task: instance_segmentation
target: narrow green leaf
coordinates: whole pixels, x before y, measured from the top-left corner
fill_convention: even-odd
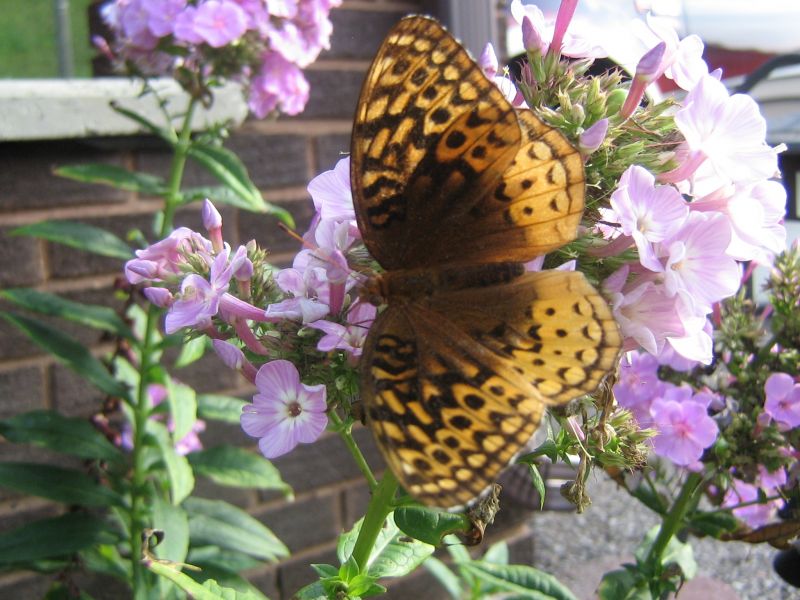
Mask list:
[[[107,394],[117,397],[128,398],[128,388],[114,378],[105,366],[88,351],[84,346],[62,332],[38,320],[14,313],[0,312],[0,316],[19,328],[34,342],[81,376]]]
[[[67,221],[44,221],[37,223],[17,228],[11,231],[9,235],[23,235],[37,237],[103,256],[125,260],[133,257],[132,249],[128,245],[115,235],[105,230],[82,223]]]
[[[123,505],[121,497],[112,490],[97,483],[89,476],[76,470],[42,464],[6,462],[0,464],[0,486],[12,489],[24,493],[42,497],[67,504],[97,507],[104,506]]]
[[[189,156],[201,164],[222,183],[240,197],[243,202],[247,204],[246,209],[256,212],[266,212],[273,215],[291,228],[295,227],[292,216],[284,209],[265,202],[260,192],[250,178],[246,168],[239,158],[232,152],[220,146],[216,146],[194,142],[189,149]]]
[[[212,581],[217,585],[223,588],[231,589],[244,597],[251,598],[254,600],[269,600],[266,596],[242,576],[236,573],[218,567],[213,565],[197,565],[202,567],[200,571],[189,570],[186,574],[199,583],[204,584],[208,581]]]
[[[245,210],[254,211],[252,203],[244,199],[230,188],[225,186],[202,186],[183,190],[181,196],[182,204],[189,204],[192,202],[201,201],[207,198],[211,200],[215,205],[224,204]],[[264,203],[268,206],[270,204]]]
[[[209,565],[232,572],[239,572],[255,568],[261,565],[260,561],[252,557],[241,552],[231,550],[223,549],[218,546],[210,545],[192,546],[187,557],[186,562],[202,567]]]
[[[132,576],[131,561],[122,557],[117,546],[109,544],[98,544],[87,547],[80,551],[80,555],[81,563],[87,570],[116,578],[127,583]]]
[[[462,514],[456,514],[418,506],[398,507],[394,512],[394,519],[400,529],[409,536],[428,544],[439,546],[444,536],[451,533],[468,531],[471,527],[468,517]]]
[[[707,535],[717,538],[724,533],[735,531],[739,525],[739,521],[729,512],[720,511],[707,513],[699,511],[692,514],[688,519],[690,527],[700,531]]]
[[[491,546],[485,553],[482,559],[485,562],[501,565],[507,565],[509,560],[509,552],[508,545],[503,541],[499,541]]]
[[[173,505],[163,499],[159,493],[153,495],[152,508],[153,528],[164,531],[164,538],[155,548],[155,554],[159,558],[181,563],[186,561],[189,545],[189,536],[188,517],[184,509]]]
[[[544,505],[546,490],[545,482],[540,473],[537,466],[533,463],[528,463],[529,471],[533,485],[540,497],[540,510],[542,510]]]
[[[193,363],[201,358],[204,354],[207,347],[207,337],[204,336],[191,339],[182,344],[179,356],[178,357],[175,362],[175,368],[183,368]]]
[[[138,112],[126,108],[114,101],[110,103],[111,108],[120,114],[139,124],[144,128],[164,140],[172,146],[178,141],[177,134],[171,129],[160,126],[149,120]]]
[[[211,394],[201,394],[197,396],[198,408],[198,417],[209,420],[219,421],[234,424],[239,424],[243,405],[247,403],[246,401],[235,397]]]
[[[58,168],[54,171],[56,175],[81,182],[95,184],[104,184],[119,189],[137,192],[148,195],[160,196],[166,193],[166,183],[162,178],[144,173],[134,172],[115,165],[107,164],[83,164],[81,165],[71,165]]]
[[[167,395],[172,423],[172,436],[175,441],[182,440],[187,434],[191,432],[197,419],[197,407],[196,394],[194,389],[167,376],[165,380],[168,393]]]
[[[96,544],[111,543],[117,542],[116,535],[101,518],[81,513],[70,513],[58,517],[34,521],[0,535],[0,564],[10,565],[72,554]]]
[[[114,310],[108,307],[81,303],[68,300],[56,295],[25,288],[15,288],[0,291],[0,297],[28,310],[42,314],[59,317],[93,328],[114,333],[122,337],[131,338],[132,334],[129,328]]]
[[[224,486],[269,489],[276,489],[288,494],[292,489],[282,480],[279,471],[273,466],[271,462],[262,456],[241,448],[225,445],[221,445],[206,450],[190,453],[187,457],[195,472],[209,478],[216,483]]]
[[[189,496],[194,488],[195,481],[192,469],[185,457],[176,453],[172,439],[165,425],[150,419],[147,424],[147,428],[152,434],[158,445],[159,451],[166,467],[170,485],[172,504],[178,505]]]
[[[441,561],[433,556],[431,556],[422,564],[437,580],[447,591],[450,596],[455,600],[460,600],[462,596],[461,584],[458,576]]]
[[[321,581],[316,581],[305,586],[296,592],[293,596],[293,600],[329,600],[329,596],[326,591]]]
[[[112,444],[85,419],[65,417],[54,411],[35,411],[17,415],[0,422],[0,433],[9,441],[16,443],[28,443],[87,459],[96,459],[108,461],[120,461],[123,457],[119,449]]]
[[[223,548],[242,552],[261,559],[273,561],[289,555],[288,549],[274,534],[261,523],[244,511],[226,502],[193,497],[185,499],[184,506],[189,515],[190,534],[193,545],[212,544]]]
[[[515,598],[528,598],[532,600],[577,600],[572,592],[551,575],[532,567],[524,565],[496,565],[479,560],[460,564],[463,569],[492,586],[493,591],[512,593]]]
[[[222,587],[215,581],[211,579],[207,580],[201,584],[179,570],[177,565],[173,565],[168,562],[151,561],[144,562],[148,569],[157,575],[167,578],[183,590],[192,598],[196,600],[263,600],[263,596],[257,595],[251,591],[241,592],[229,587]]]

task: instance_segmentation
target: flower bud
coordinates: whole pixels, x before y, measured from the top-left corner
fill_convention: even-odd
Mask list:
[[[213,249],[217,252],[220,252],[224,246],[222,235],[222,217],[211,201],[206,198],[203,203],[201,214],[204,227],[208,231],[212,244]]]
[[[525,16],[522,21],[522,33],[523,45],[526,51],[538,54],[543,54],[546,49],[547,45],[542,38],[529,17]]]
[[[588,156],[598,149],[605,139],[607,133],[609,122],[606,117],[593,124],[580,135],[578,143],[578,148],[583,156]]]
[[[166,308],[172,305],[174,298],[172,294],[168,289],[159,287],[147,287],[142,290],[144,295],[150,303],[161,308]]]

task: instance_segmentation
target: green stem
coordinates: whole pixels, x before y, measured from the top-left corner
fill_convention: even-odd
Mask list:
[[[362,473],[367,481],[371,492],[374,492],[378,485],[378,483],[369,466],[364,456],[352,435],[352,424],[345,425],[339,416],[332,410],[329,413],[329,417],[335,428],[344,442],[355,461],[359,469]]]
[[[387,468],[383,477],[374,490],[361,526],[352,554],[353,559],[359,567],[361,573],[367,572],[369,558],[378,535],[382,529],[385,519],[393,510],[392,502],[398,486],[397,480],[391,470]]]
[[[685,481],[679,494],[668,513],[663,517],[661,526],[646,559],[647,564],[652,565],[655,573],[660,572],[660,566],[664,551],[670,541],[683,525],[684,517],[692,505],[696,494],[700,488],[702,477],[699,473],[690,473]]]
[[[165,198],[164,216],[161,229],[161,237],[165,236],[172,231],[174,214],[180,199],[180,187],[191,141],[191,122],[197,101],[192,98],[189,102],[174,150]]]
[[[154,339],[161,312],[156,306],[150,305],[147,310],[144,335],[141,346],[141,358],[139,368],[139,380],[135,402],[132,460],[133,465],[130,516],[130,532],[133,597],[137,600],[147,598],[154,584],[152,577],[142,563],[142,532],[148,521],[146,495],[147,476],[144,461],[144,437],[147,419],[150,412],[148,388],[155,350]],[[190,142],[192,117],[197,100],[191,99],[188,106],[174,150],[167,190],[164,196],[165,203],[160,233],[162,239],[172,230],[173,217],[180,199],[180,190]]]

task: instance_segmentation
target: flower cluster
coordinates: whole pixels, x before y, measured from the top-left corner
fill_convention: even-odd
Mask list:
[[[209,86],[221,78],[239,81],[247,86],[249,108],[256,117],[262,118],[276,110],[291,115],[301,113],[308,99],[310,87],[301,70],[316,60],[321,50],[329,47],[332,26],[329,17],[330,8],[341,5],[341,0],[110,0],[102,9],[103,18],[114,33],[114,39],[110,45],[105,40],[96,40],[100,48],[114,60],[140,76],[174,76],[191,94],[205,99]]]

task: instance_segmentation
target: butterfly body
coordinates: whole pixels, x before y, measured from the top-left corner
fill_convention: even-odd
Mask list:
[[[365,80],[355,120],[351,152],[351,177],[358,225],[366,247],[385,271],[366,282],[364,296],[384,307],[369,330],[361,360],[361,393],[369,425],[388,464],[406,490],[423,503],[448,508],[469,504],[487,488],[534,434],[546,405],[562,403],[595,390],[616,362],[621,340],[607,304],[580,273],[559,271],[527,272],[523,263],[575,239],[583,210],[584,181],[582,159],[561,133],[545,125],[529,111],[516,111],[452,36],[431,18],[411,17],[402,20],[386,38]]]

